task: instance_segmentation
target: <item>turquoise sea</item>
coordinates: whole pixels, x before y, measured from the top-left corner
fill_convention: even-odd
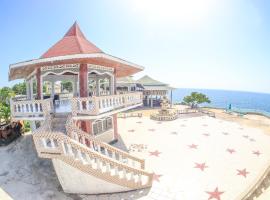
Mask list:
[[[188,95],[192,92],[194,91],[203,93],[207,95],[210,99],[211,100],[211,104],[205,104],[202,106],[207,106],[211,107],[222,108],[227,109],[230,103],[232,106],[232,110],[244,113],[247,112],[256,112],[261,113],[270,117],[270,94],[262,93],[247,92],[237,91],[219,90],[201,89],[200,89],[177,89],[173,91],[173,101],[174,103],[178,102],[182,102],[184,96]]]

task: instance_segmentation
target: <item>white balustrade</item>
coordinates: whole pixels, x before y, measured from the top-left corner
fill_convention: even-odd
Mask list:
[[[94,115],[99,114],[117,109],[126,107],[142,103],[142,94],[139,92],[133,92],[135,93],[120,94],[116,95],[100,96],[87,97],[79,98],[73,98],[72,109],[72,113],[75,114],[81,113],[82,114],[87,114]]]
[[[39,100],[15,101],[11,101],[11,114],[13,118],[19,117],[23,118],[24,117],[37,117],[44,116],[52,111],[52,104],[50,99],[45,99],[47,100]]]

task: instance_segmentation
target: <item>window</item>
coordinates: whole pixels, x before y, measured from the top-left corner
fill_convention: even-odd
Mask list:
[[[100,134],[110,129],[112,129],[113,125],[112,126],[113,121],[112,123],[112,118],[110,117],[107,118],[95,121],[93,124],[93,134],[96,135]]]

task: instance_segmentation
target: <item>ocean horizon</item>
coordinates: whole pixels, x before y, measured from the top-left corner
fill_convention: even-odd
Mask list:
[[[206,89],[186,88],[178,88],[173,91],[173,103],[181,103],[184,97],[188,95],[192,92],[199,92],[204,94],[208,96],[211,101],[211,104],[203,104],[201,105],[209,107],[227,109],[230,103],[233,110],[237,110],[245,112],[256,112],[264,114],[270,117],[270,94],[266,93],[251,92],[241,91],[223,90],[213,89]]]

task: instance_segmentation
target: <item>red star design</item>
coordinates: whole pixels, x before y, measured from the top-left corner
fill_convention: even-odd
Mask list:
[[[148,130],[153,132],[154,131],[156,130],[154,129],[148,129]]]
[[[237,175],[241,175],[246,178],[246,175],[250,173],[246,171],[246,169],[241,170],[237,169],[238,172]]]
[[[208,199],[209,200],[213,199],[220,200],[221,200],[220,196],[224,193],[222,190],[222,192],[218,190],[218,188],[217,186],[213,192],[206,191],[206,193],[208,193],[210,195]]]
[[[209,136],[211,136],[207,133],[202,134],[207,137]]]
[[[198,145],[192,144],[187,146],[192,149],[197,149]]]
[[[150,156],[154,156],[159,157],[159,153],[160,154],[162,153],[157,150],[151,152],[150,150],[149,154]]]
[[[249,136],[247,135],[243,135],[243,137],[247,139]]]
[[[155,181],[160,182],[159,178],[163,175],[159,174],[153,173],[153,181]]]
[[[253,151],[253,155],[254,154],[258,156],[262,155],[261,154],[260,151],[256,150],[258,151]]]
[[[196,166],[193,168],[198,168],[202,171],[204,171],[205,168],[208,168],[208,165],[207,167],[205,163],[195,163]]]
[[[135,130],[133,129],[129,130],[127,131],[129,132],[135,132]]]
[[[228,148],[227,151],[228,152],[231,154],[235,153],[236,151],[233,149]]]

